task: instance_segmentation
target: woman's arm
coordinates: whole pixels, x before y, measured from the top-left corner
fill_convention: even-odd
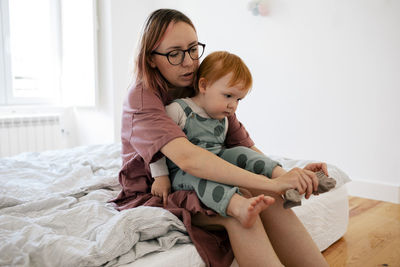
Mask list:
[[[307,182],[303,181],[305,179],[311,180],[311,177],[306,178],[307,175],[315,175],[311,172],[304,171],[298,168],[294,169],[277,179],[266,179],[265,176],[255,174],[231,164],[210,152],[189,142],[186,138],[178,137],[169,142],[161,148],[161,152],[171,160],[184,171],[201,178],[227,184],[253,189],[258,189],[266,191],[270,191],[282,194],[287,190],[295,187],[300,193],[304,193],[307,188]]]
[[[306,165],[303,169],[306,170],[310,171],[315,172],[322,170],[328,177],[329,175],[327,169],[327,164],[322,162],[317,162],[319,163],[311,163]],[[273,171],[272,173],[272,177],[273,179],[284,175],[287,173],[284,169],[279,166],[276,166]],[[306,198],[310,198],[309,197],[312,193],[317,191],[315,188],[318,188],[318,179],[317,179],[313,177],[313,184],[314,188],[312,192],[308,188],[307,191]],[[265,154],[261,151],[257,147],[254,146],[250,148],[262,154]]]
[[[253,174],[230,163],[220,158],[214,154],[198,146],[194,145],[185,138],[176,138],[171,141],[161,148],[161,152],[176,164],[180,168],[184,171],[201,178],[227,184],[244,187],[263,189],[276,192],[276,188],[267,185],[267,180],[264,176]],[[252,179],[248,179],[250,175]]]

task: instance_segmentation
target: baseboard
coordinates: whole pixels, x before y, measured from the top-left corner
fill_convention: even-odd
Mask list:
[[[379,183],[375,183],[370,181],[360,180],[354,180],[346,184],[347,186],[349,195],[378,200],[390,202],[397,204],[400,204],[400,185],[390,184]]]

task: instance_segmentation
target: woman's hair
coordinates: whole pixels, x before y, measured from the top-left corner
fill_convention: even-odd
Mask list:
[[[163,77],[157,68],[152,68],[150,64],[151,56],[152,51],[159,46],[170,23],[184,22],[190,25],[196,32],[194,25],[188,17],[179,11],[171,9],[158,9],[149,15],[144,26],[141,38],[138,54],[136,60],[136,66],[135,70],[136,74],[136,83],[142,83],[144,87],[156,92],[158,88],[162,89],[166,89],[168,85],[167,81]]]
[[[196,95],[199,92],[198,85],[200,78],[205,78],[208,84],[212,84],[219,79],[232,72],[232,77],[229,83],[229,86],[234,86],[239,84],[243,86],[241,90],[248,90],[252,85],[252,77],[250,72],[248,68],[241,58],[234,54],[224,51],[218,51],[210,54],[203,60],[198,69],[194,86],[195,86]]]

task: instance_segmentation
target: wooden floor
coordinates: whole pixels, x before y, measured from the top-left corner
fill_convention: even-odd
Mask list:
[[[400,204],[395,204],[391,203],[355,197],[349,197],[350,218],[348,229],[346,235],[322,253],[331,267],[336,267],[347,266],[356,267],[383,266],[400,267]]]

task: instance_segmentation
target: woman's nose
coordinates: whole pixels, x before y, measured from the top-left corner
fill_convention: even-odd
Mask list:
[[[182,63],[182,66],[189,66],[193,64],[193,60],[190,56],[188,51],[186,51],[184,55],[184,59]]]

